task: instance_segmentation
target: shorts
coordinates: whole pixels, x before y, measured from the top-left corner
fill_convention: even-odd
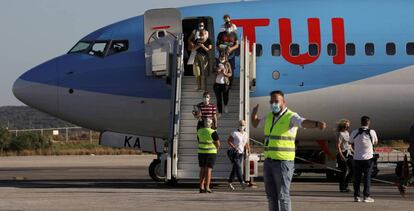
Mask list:
[[[217,154],[198,154],[199,166],[201,168],[205,167],[209,168],[213,168],[215,164],[216,160]]]

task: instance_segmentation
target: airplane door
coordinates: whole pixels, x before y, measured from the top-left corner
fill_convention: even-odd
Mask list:
[[[182,31],[181,14],[178,9],[170,8],[164,9],[155,9],[146,11],[144,15],[144,32],[146,72],[146,76],[156,76],[160,77],[164,76],[168,77],[170,74],[171,66],[177,63],[171,60],[174,49],[174,43],[177,38],[181,37]]]

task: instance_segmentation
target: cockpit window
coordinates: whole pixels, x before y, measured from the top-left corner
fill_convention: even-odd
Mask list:
[[[94,43],[88,52],[89,55],[93,55],[96,56],[101,57],[105,56],[105,51],[107,47],[108,43],[109,42],[102,41],[98,41]]]
[[[129,46],[128,45],[128,41],[126,40],[115,40],[111,42],[107,56],[113,55],[122,52],[127,51]]]
[[[88,49],[91,44],[91,42],[81,41],[77,43],[69,52],[70,53],[77,53],[84,52]]]

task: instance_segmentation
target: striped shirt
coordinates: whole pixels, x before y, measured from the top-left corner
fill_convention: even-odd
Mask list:
[[[201,118],[213,118],[216,113],[216,107],[215,105],[210,103],[211,104],[206,105],[203,103],[199,103],[197,106],[201,113]]]

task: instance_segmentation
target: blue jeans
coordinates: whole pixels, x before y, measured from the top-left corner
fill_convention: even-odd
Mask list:
[[[228,182],[231,183],[233,182],[235,174],[236,174],[237,177],[239,182],[241,183],[243,182],[242,173],[242,168],[243,154],[237,153],[236,154],[234,157],[234,160],[232,170],[229,177]]]
[[[285,161],[266,159],[264,163],[264,174],[265,190],[267,195],[269,207],[269,211],[291,211],[290,186],[294,171],[294,161]]]
[[[363,190],[364,197],[369,197],[370,195],[371,175],[373,167],[373,162],[370,158],[370,160],[354,160],[354,197],[360,197],[360,185],[362,177],[362,174],[364,174],[364,192]]]

